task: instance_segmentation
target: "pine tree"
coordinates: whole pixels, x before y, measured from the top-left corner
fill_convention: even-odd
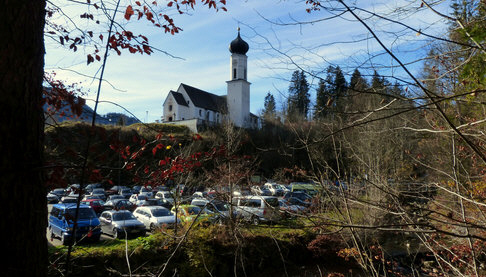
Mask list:
[[[316,92],[316,97],[315,116],[317,119],[321,119],[329,115],[333,117],[337,114],[343,114],[348,104],[347,93],[347,89],[348,85],[343,73],[339,66],[336,67],[330,66],[327,69],[327,75],[325,80],[320,80],[318,88]]]
[[[268,92],[264,99],[264,107],[263,116],[264,124],[266,125],[270,122],[274,121],[276,117],[276,102],[274,96],[269,92]]]
[[[319,81],[318,87],[316,91],[316,102],[314,116],[315,119],[318,120],[325,118],[328,113],[328,101],[330,100],[329,89],[325,80],[321,79]]]
[[[300,118],[306,119],[309,111],[310,98],[309,89],[309,85],[306,79],[305,72],[297,70],[293,72],[289,88],[288,106],[287,111],[287,117],[292,120]]]

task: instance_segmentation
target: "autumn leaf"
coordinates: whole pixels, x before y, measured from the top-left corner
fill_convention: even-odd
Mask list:
[[[90,54],[88,54],[87,57],[87,65],[91,64],[90,63],[94,62],[94,59],[92,55]]]
[[[131,5],[129,5],[126,10],[125,14],[125,18],[126,20],[130,20],[130,18],[134,13],[134,11]]]

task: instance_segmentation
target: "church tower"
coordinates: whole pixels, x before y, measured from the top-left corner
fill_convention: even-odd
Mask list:
[[[230,43],[229,50],[231,53],[230,63],[231,75],[230,81],[227,81],[227,101],[229,116],[229,118],[235,126],[242,127],[248,127],[250,118],[250,84],[247,80],[247,58],[246,54],[249,49],[249,45],[240,36],[240,30],[238,27],[238,36]]]

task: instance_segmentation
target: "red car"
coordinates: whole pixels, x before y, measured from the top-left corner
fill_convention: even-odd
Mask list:
[[[89,199],[81,201],[81,204],[83,204],[91,206],[95,212],[95,213],[99,215],[100,214],[104,211],[104,201],[100,199]]]

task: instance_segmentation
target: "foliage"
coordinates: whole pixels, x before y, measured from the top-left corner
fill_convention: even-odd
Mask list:
[[[310,102],[309,85],[307,81],[305,73],[297,70],[293,72],[290,82],[289,89],[289,94],[287,102],[287,117],[292,120],[295,120],[299,118],[303,118],[306,119],[308,115]]]

